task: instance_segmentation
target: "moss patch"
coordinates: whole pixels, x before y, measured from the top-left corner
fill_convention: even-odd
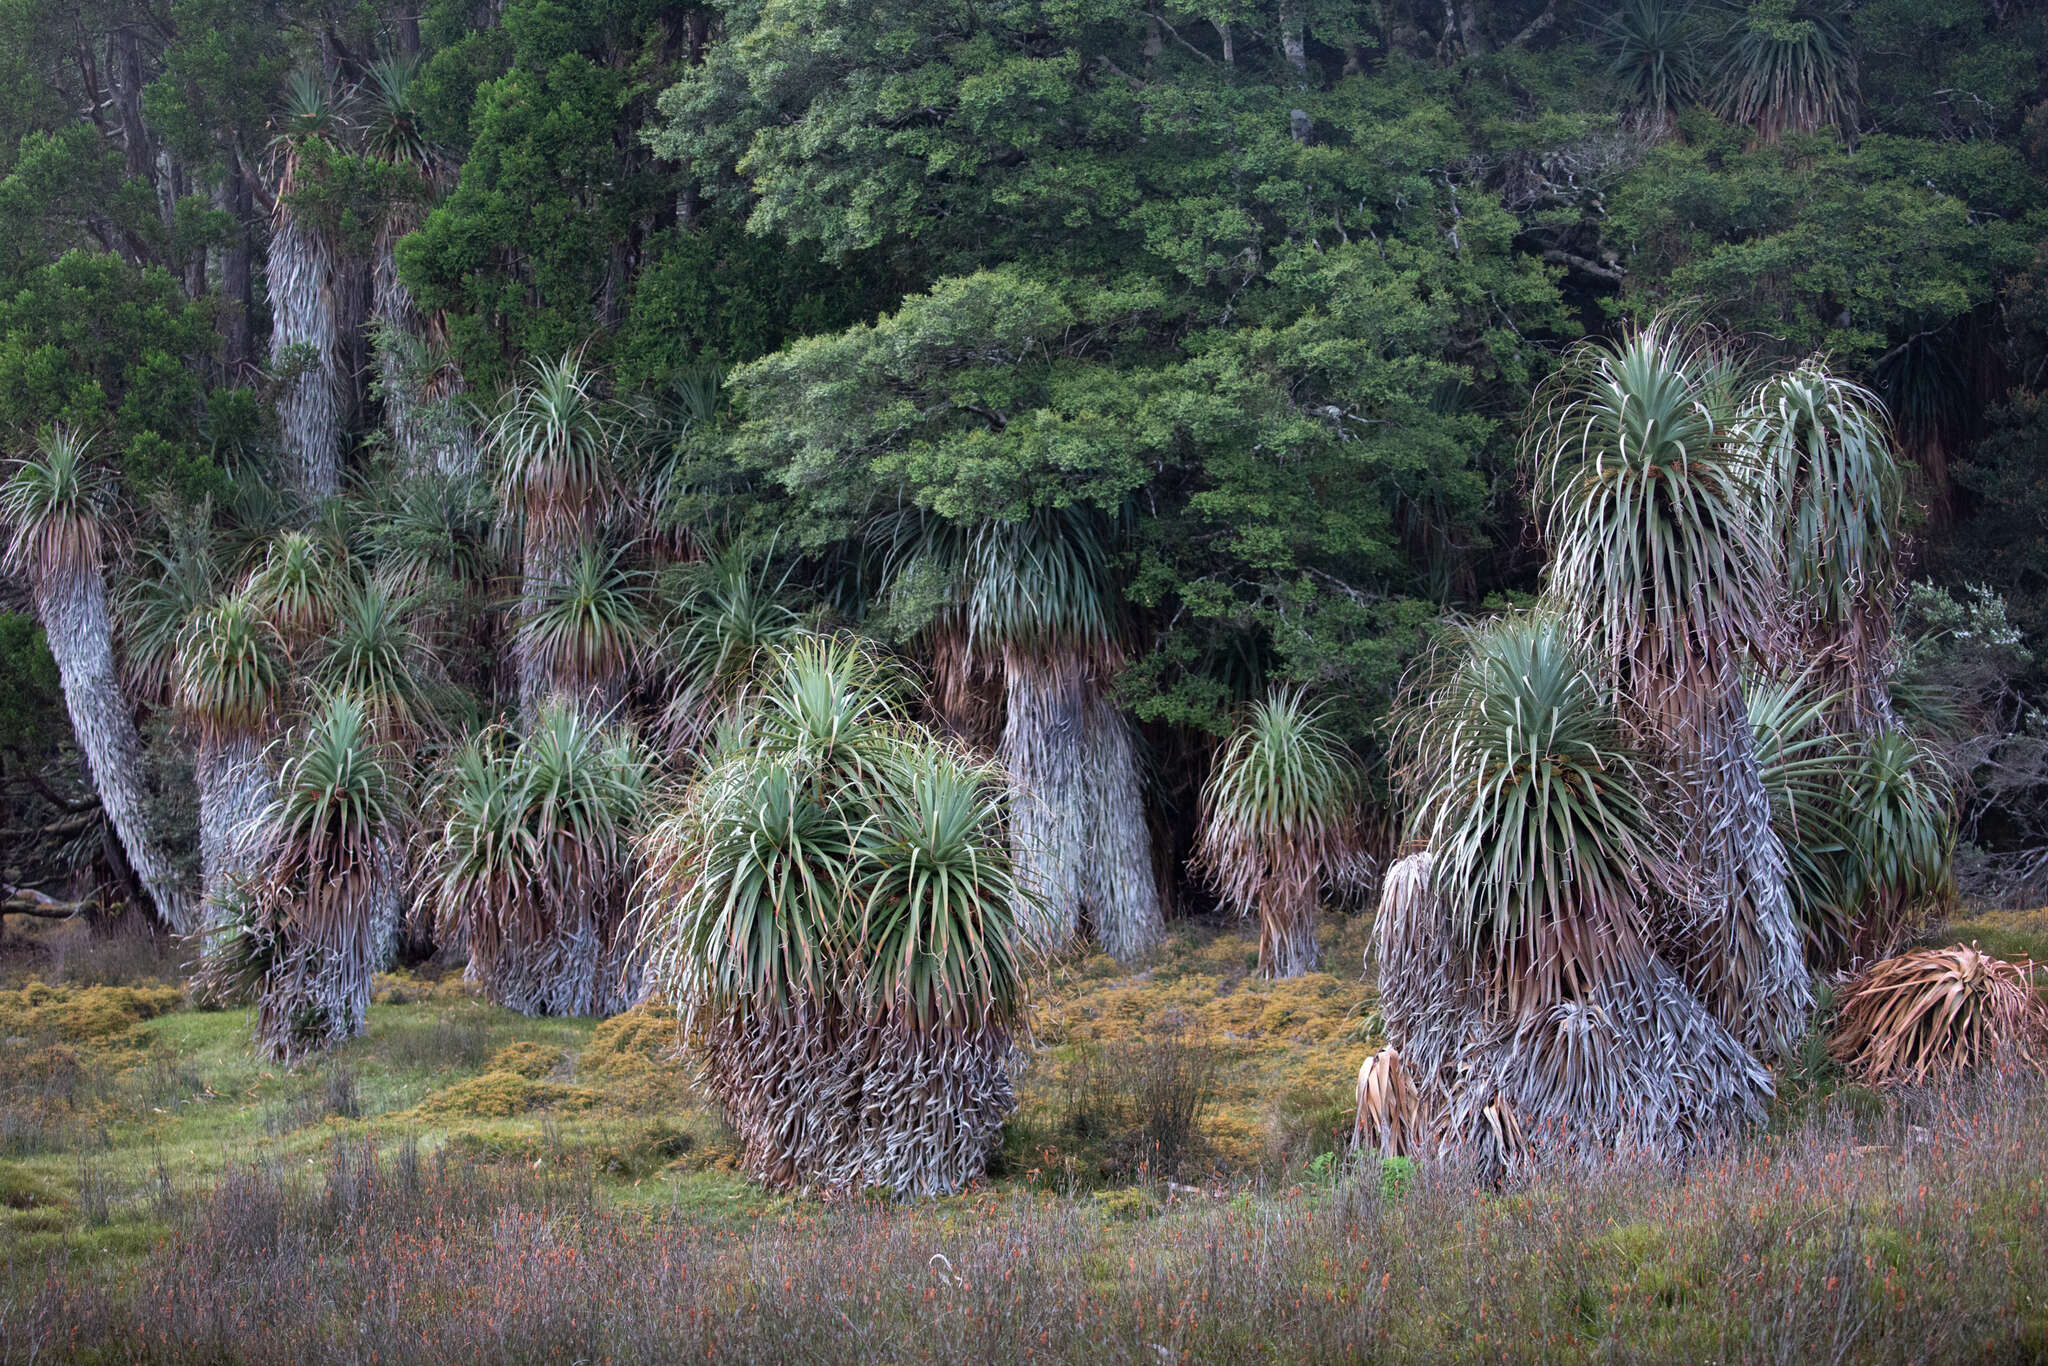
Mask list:
[[[539,1079],[545,1077],[561,1063],[565,1055],[563,1049],[532,1041],[516,1041],[498,1050],[490,1059],[486,1067],[486,1072],[510,1072],[528,1079]]]
[[[579,1079],[602,1087],[608,1105],[625,1112],[647,1114],[696,1106],[690,1084],[693,1069],[678,1056],[679,1034],[675,1010],[662,1002],[649,1002],[599,1024],[575,1062]]]
[[[579,1087],[533,1079],[510,1071],[491,1071],[442,1089],[421,1103],[414,1112],[422,1118],[507,1118],[538,1110],[573,1111],[586,1110],[597,1104],[600,1098],[595,1092]]]
[[[1119,969],[1098,955],[1063,967],[1033,1001],[1033,1057],[1019,1084],[1020,1109],[1007,1134],[1005,1163],[1024,1169],[1070,1171],[1082,1181],[1124,1176],[1133,1135],[1107,1132],[1101,1108],[1082,1094],[1102,1079],[1139,1078],[1167,1047],[1198,1050],[1213,1064],[1192,1147],[1202,1171],[1182,1164],[1188,1177],[1278,1175],[1329,1149],[1350,1127],[1357,1067],[1378,1041],[1374,992],[1361,973],[1370,924],[1364,918],[1328,917],[1319,932],[1324,971],[1276,982],[1257,977],[1257,941],[1240,926],[1189,927],[1174,935],[1153,962],[1136,971]],[[1150,1102],[1134,1094],[1118,1107],[1114,1125],[1144,1127]]]
[[[1940,942],[1950,944],[1975,942],[1984,951],[1996,957],[2012,960],[2030,959],[2037,963],[2048,963],[2048,907],[2026,910],[1990,911],[1977,913],[1966,919],[1952,921],[1939,936]]]
[[[177,1009],[185,1002],[182,990],[171,986],[55,986],[32,980],[18,990],[0,992],[0,1036],[46,1037],[67,1040],[103,1040],[127,1033],[133,1026]]]

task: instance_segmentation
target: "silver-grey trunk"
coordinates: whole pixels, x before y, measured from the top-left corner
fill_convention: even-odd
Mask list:
[[[58,668],[71,724],[97,793],[130,864],[165,921],[180,934],[194,929],[194,900],[152,827],[147,798],[142,744],[120,684],[112,647],[113,633],[102,575],[96,568],[81,572],[59,572],[40,577],[35,585],[36,606]]]

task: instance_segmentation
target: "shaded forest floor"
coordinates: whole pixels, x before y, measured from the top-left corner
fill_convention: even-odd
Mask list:
[[[960,1198],[918,1205],[767,1195],[744,1181],[730,1132],[691,1092],[668,1011],[650,1006],[606,1022],[527,1020],[485,1004],[457,976],[383,978],[367,1035],[319,1062],[288,1069],[255,1062],[243,1013],[186,1010],[172,965],[135,940],[92,940],[81,926],[8,927],[0,988],[0,1360],[288,1361],[744,1359],[842,1361],[1704,1360],[2048,1360],[2048,1095],[2038,1078],[1996,1078],[1951,1094],[1887,1097],[1841,1084],[1814,1052],[1786,1061],[1771,1130],[1688,1172],[1557,1173],[1504,1192],[1473,1192],[1450,1175],[1343,1158],[1353,1075],[1378,1036],[1373,991],[1359,974],[1366,924],[1338,918],[1323,929],[1327,972],[1276,985],[1256,978],[1254,941],[1237,926],[1187,926],[1144,973],[1096,957],[1064,965],[1034,995],[1032,1057],[990,1178]],[[2001,954],[2048,958],[2048,911],[1985,914],[1947,930]]]

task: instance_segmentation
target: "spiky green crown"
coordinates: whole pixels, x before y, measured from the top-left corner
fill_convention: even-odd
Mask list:
[[[275,632],[246,590],[199,609],[191,617],[179,642],[175,702],[206,738],[217,741],[261,731],[277,711],[286,685],[282,648]]]
[[[1396,720],[1406,758],[1401,777],[1413,806],[1409,833],[1435,851],[1434,882],[1451,914],[1459,943],[1498,962],[1540,963],[1556,951],[1553,931],[1599,925],[1608,943],[1582,943],[1577,950],[1592,957],[1629,948],[1611,937],[1637,931],[1650,900],[1678,889],[1671,839],[1649,804],[1656,774],[1640,760],[1606,703],[1600,682],[1569,621],[1540,610],[1499,618],[1465,630],[1435,687],[1417,692]]]
[[[603,401],[598,372],[584,363],[580,354],[572,352],[558,359],[537,358],[530,363],[526,376],[507,393],[503,406],[486,428],[485,445],[497,463],[501,498],[508,511],[523,513],[528,522],[527,535],[552,540],[570,539],[579,529],[587,508],[613,487],[614,476],[613,450],[623,442],[623,426]]]
[[[111,482],[92,455],[90,438],[70,428],[50,427],[39,433],[35,450],[18,463],[0,490],[0,516],[11,532],[4,563],[9,572],[24,575],[34,584],[57,577],[101,570],[113,495]]]
[[[1785,619],[1782,561],[1769,468],[1743,415],[1733,359],[1659,319],[1615,343],[1586,343],[1550,383],[1549,402],[1527,438],[1537,466],[1538,494],[1553,552],[1545,593],[1573,621],[1595,653],[1617,668],[1632,659],[1662,678],[1682,677],[1703,662],[1779,651]]]
[[[1321,722],[1320,710],[1296,688],[1279,688],[1253,706],[1242,725],[1225,742],[1203,794],[1204,821],[1196,855],[1217,877],[1226,900],[1246,912],[1253,910],[1267,881],[1283,863],[1304,859],[1316,865],[1317,880],[1341,872],[1358,857],[1359,773],[1348,749]]]
[[[1021,1005],[1023,950],[1016,926],[1024,894],[1010,865],[998,774],[938,744],[903,719],[896,681],[872,654],[850,641],[812,637],[787,650],[761,686],[743,728],[694,781],[680,810],[650,833],[645,888],[652,971],[691,1009],[728,1017],[836,1005],[868,1018],[897,1018],[929,1027],[1012,1023]]]

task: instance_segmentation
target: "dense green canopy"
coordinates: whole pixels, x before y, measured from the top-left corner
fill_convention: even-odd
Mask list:
[[[377,729],[405,735],[419,782],[463,733],[563,692],[642,728],[679,776],[747,683],[754,647],[803,623],[856,630],[946,675],[929,693],[949,732],[990,749],[1003,729],[1002,649],[967,628],[959,566],[906,573],[905,545],[1002,546],[1035,526],[1085,527],[1097,603],[1087,651],[1060,662],[1118,738],[1120,792],[1140,794],[1167,912],[1210,902],[1217,888],[1184,881],[1216,741],[1273,688],[1305,688],[1332,740],[1365,761],[1368,806],[1387,797],[1380,720],[1439,619],[1533,594],[1546,556],[1517,449],[1538,387],[1572,342],[1672,308],[1783,369],[1815,357],[1885,406],[1856,441],[1883,445],[1887,418],[1906,460],[1900,540],[1914,604],[1832,603],[1969,697],[1943,724],[1998,756],[1994,786],[1964,787],[1970,838],[1995,852],[2048,832],[2048,748],[2024,719],[2043,681],[2021,638],[2048,624],[2048,434],[2048,15],[1991,0],[1444,0],[993,0],[984,4],[851,5],[839,0],[90,1],[0,7],[0,425],[13,456],[53,423],[88,437],[108,476],[107,596],[162,847],[196,859],[191,740],[167,684],[186,618],[245,585],[275,632],[288,677],[265,733],[296,734],[317,681],[359,689],[378,668]],[[0,798],[10,828],[60,825],[89,791],[15,579],[0,684],[10,703]],[[8,881],[52,871],[119,889],[131,875],[74,830],[24,851]],[[532,384],[572,374],[591,450],[537,447]],[[339,452],[340,497],[305,502],[289,451]]]

